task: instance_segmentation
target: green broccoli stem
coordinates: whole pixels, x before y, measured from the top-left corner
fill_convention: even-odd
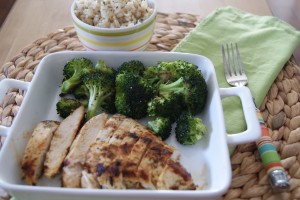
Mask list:
[[[74,89],[77,85],[81,83],[81,77],[79,76],[72,76],[70,79],[66,80],[62,83],[61,90],[62,93],[65,94]]]
[[[93,88],[89,88],[90,92],[90,96],[88,104],[87,115],[87,120],[88,120],[95,116],[99,110],[100,107],[105,99],[111,95],[113,93],[109,92],[108,94],[104,95],[103,93],[99,92],[98,93],[98,88],[95,86],[91,87]]]
[[[184,93],[185,91],[184,84],[184,80],[182,77],[180,78],[174,82],[173,82],[169,84],[161,84],[159,87],[159,94],[166,97],[170,95],[169,94],[173,92],[176,93]]]

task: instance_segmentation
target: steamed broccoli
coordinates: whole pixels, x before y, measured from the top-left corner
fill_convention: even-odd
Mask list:
[[[175,93],[171,92],[169,95],[165,96],[156,96],[149,101],[148,103],[147,112],[149,116],[156,117],[163,117],[168,118],[173,122],[179,117],[184,108],[182,101],[183,100],[182,95]]]
[[[162,140],[166,140],[170,135],[171,134],[172,124],[170,119],[161,117],[158,117],[153,120],[148,122],[148,126],[157,136],[161,137]]]
[[[83,83],[87,88],[89,92],[89,98],[87,112],[87,120],[88,120],[97,114],[104,102],[112,96],[114,95],[115,91],[115,76],[99,72],[95,72],[95,73],[88,74],[83,77]]]
[[[117,112],[115,105],[115,91],[114,93],[104,100],[101,106],[101,107],[104,111],[108,113],[113,114]]]
[[[100,72],[106,74],[115,76],[114,75],[116,74],[116,70],[114,68],[107,66],[103,60],[98,60],[98,61],[95,66],[95,69]]]
[[[151,67],[147,69],[144,74],[144,77],[148,83],[153,85],[153,88],[155,88],[156,96],[162,97],[168,100],[168,98],[174,94],[182,95],[182,101],[181,105],[184,105],[184,110],[187,110],[193,114],[196,114],[201,112],[205,106],[207,94],[207,87],[206,82],[202,75],[201,71],[199,71],[197,66],[191,63],[185,61],[177,60],[179,61],[165,62],[161,62],[155,67]],[[158,112],[155,116],[160,116]]]
[[[72,93],[76,99],[88,99],[89,97],[89,91],[85,85],[80,85],[74,89]]]
[[[203,123],[201,119],[193,116],[188,112],[183,112],[176,122],[176,126],[175,131],[177,141],[182,144],[187,145],[191,145],[197,143],[197,141],[201,139],[206,133],[207,132],[207,128]]]
[[[147,85],[142,77],[131,73],[121,73],[116,76],[116,96],[115,105],[118,112],[122,114],[132,118],[139,119],[147,115],[147,104],[149,100],[153,97],[153,91],[151,87]]]
[[[74,58],[67,62],[67,63],[64,67],[63,72],[64,78],[63,82],[61,86],[61,90],[62,94],[66,94],[69,93],[75,88],[82,83],[82,77],[86,74],[90,73],[96,69],[93,67],[93,63],[88,59],[84,58]]]
[[[57,114],[59,114],[62,118],[66,118],[67,117],[76,109],[81,106],[81,102],[75,99],[67,98],[62,98],[57,102],[56,106]]]
[[[136,60],[132,60],[127,62],[122,63],[120,67],[118,68],[117,73],[117,74],[124,73],[129,73],[137,75],[142,76],[145,70],[145,66],[144,65],[141,61]]]
[[[144,77],[148,83],[149,84],[154,85],[152,86],[156,89],[158,89],[161,84],[165,84],[173,82],[179,79],[180,77],[180,75],[178,74],[174,65],[170,64],[170,62],[161,62],[156,66],[151,66],[146,69],[144,73]]]
[[[185,83],[185,87],[187,88],[186,92],[184,96],[184,101],[186,105],[189,112],[194,115],[199,113],[204,109],[206,102],[208,92],[207,85],[207,84],[201,72],[196,65],[183,61],[181,61],[180,69],[178,70],[179,74],[183,77]]]

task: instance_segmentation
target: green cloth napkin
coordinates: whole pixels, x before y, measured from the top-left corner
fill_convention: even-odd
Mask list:
[[[288,24],[274,17],[268,16],[257,16],[237,9],[232,7],[225,7],[218,9],[208,16],[195,27],[173,50],[177,52],[184,52],[200,54],[209,58],[214,64],[218,81],[219,87],[223,88],[231,86],[226,82],[224,75],[223,63],[221,49],[221,44],[233,42],[238,42],[240,53],[247,76],[249,80],[248,85],[255,99],[257,107],[261,104],[273,82],[300,42],[300,32]],[[237,133],[246,130],[246,125],[239,98],[235,97],[230,97],[222,100],[225,118],[227,133]]]

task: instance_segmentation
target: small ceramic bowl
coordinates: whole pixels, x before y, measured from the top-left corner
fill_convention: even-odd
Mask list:
[[[153,12],[150,17],[149,17],[141,23],[139,23],[133,26],[118,28],[103,28],[90,25],[82,21],[75,15],[74,11],[75,5],[75,0],[72,4],[71,9],[71,15],[75,29],[77,33],[78,37],[81,42],[88,50],[101,51],[140,51],[145,49],[149,44],[154,31],[155,26],[155,22],[157,11],[156,6],[154,0],[148,0],[149,6],[153,8]]]

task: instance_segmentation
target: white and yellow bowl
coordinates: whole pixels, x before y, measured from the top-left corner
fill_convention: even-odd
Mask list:
[[[74,26],[77,33],[78,37],[81,42],[88,50],[101,51],[140,51],[145,49],[149,44],[154,31],[156,15],[157,11],[156,6],[154,0],[149,0],[149,6],[153,7],[153,12],[150,17],[143,22],[133,26],[121,28],[103,28],[94,26],[87,24],[82,21],[76,16],[74,12],[75,2],[72,3],[71,10],[71,14]]]

